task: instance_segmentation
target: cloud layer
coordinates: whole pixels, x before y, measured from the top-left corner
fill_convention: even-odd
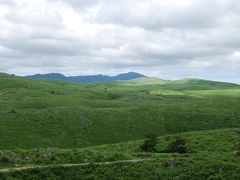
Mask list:
[[[162,78],[179,78],[190,76],[236,82],[240,82],[240,2],[236,0],[171,0],[167,1],[159,0],[91,0],[87,1],[79,0],[0,0],[0,71],[22,75],[36,73],[59,72],[68,75],[95,74],[101,73],[110,75],[128,71],[137,71],[152,76],[158,76]]]

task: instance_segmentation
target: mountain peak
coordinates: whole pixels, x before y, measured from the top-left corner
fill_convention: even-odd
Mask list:
[[[115,78],[117,79],[115,80],[128,80],[135,79],[143,77],[146,77],[144,75],[134,72],[129,72],[127,73],[119,74],[119,75],[112,77]]]
[[[29,76],[25,76],[27,77],[35,79],[62,79],[66,78],[63,74],[57,73],[50,73],[46,74],[37,74]]]
[[[100,74],[98,75],[77,76],[65,76],[59,73],[38,74],[37,74],[25,77],[36,79],[47,79],[62,80],[72,82],[77,82],[88,83],[93,82],[91,83],[105,82],[109,82],[119,80],[130,80],[142,77],[146,77],[144,75],[134,72],[127,72],[129,73],[124,73],[114,76],[108,76]]]

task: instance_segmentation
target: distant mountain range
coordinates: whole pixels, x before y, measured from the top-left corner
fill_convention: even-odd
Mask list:
[[[129,73],[125,73],[114,76],[98,75],[79,76],[64,76],[63,74],[57,73],[42,74],[38,74],[27,76],[26,77],[33,79],[47,79],[62,80],[70,82],[74,82],[89,83],[108,82],[119,80],[130,80],[139,78],[143,77],[147,77],[143,75],[135,72],[127,72]]]

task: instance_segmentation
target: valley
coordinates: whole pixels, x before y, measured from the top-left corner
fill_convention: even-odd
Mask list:
[[[240,85],[236,84],[196,79],[186,79],[170,81],[155,78],[143,77],[131,80],[100,83],[77,83],[58,80],[40,79],[36,80],[0,73],[0,177],[16,179],[53,179],[66,177],[70,174],[74,179],[140,179],[154,179],[158,178],[171,179],[188,179],[197,175],[201,179],[239,179],[240,169],[239,156],[234,154],[240,144]],[[168,144],[176,137],[180,137],[186,140],[187,153],[182,154],[167,151]],[[142,151],[140,147],[148,133],[156,134],[157,138],[156,152],[147,153]],[[173,160],[177,164],[170,165]]]

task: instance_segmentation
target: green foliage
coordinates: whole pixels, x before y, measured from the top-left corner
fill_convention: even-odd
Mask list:
[[[240,148],[239,146],[235,152],[236,156],[240,156]]]
[[[9,163],[9,158],[4,152],[0,151],[0,163],[3,164]]]
[[[166,81],[155,79],[141,79],[132,81],[107,83],[89,84],[72,83],[59,81],[47,80],[34,80],[0,74],[0,92],[8,92],[0,97],[0,149],[7,149],[16,148],[29,149],[47,147],[70,148],[77,148],[95,145],[119,142],[143,138],[148,131],[158,135],[191,131],[223,128],[240,127],[240,89],[238,85],[200,80]],[[156,96],[159,90],[162,96]],[[103,90],[107,87],[107,93]]]
[[[144,141],[143,145],[140,146],[142,147],[140,147],[142,151],[147,152],[156,152],[157,138],[158,137],[154,134],[148,134],[147,136],[146,134],[146,139]]]
[[[59,149],[53,148],[26,150],[1,151],[0,157],[4,156],[10,158],[7,163],[0,163],[1,168],[12,167],[16,164],[23,166],[48,164],[52,166],[45,168],[37,168],[21,171],[0,173],[0,179],[9,179],[13,178],[20,179],[58,179],[71,177],[77,179],[86,179],[90,178],[101,179],[155,179],[157,176],[163,179],[172,179],[176,178],[181,179],[239,179],[240,170],[239,161],[239,157],[235,156],[233,153],[237,146],[239,141],[239,134],[237,129],[222,129],[224,130],[204,131],[176,134],[158,137],[156,148],[158,152],[168,148],[169,144],[169,140],[175,139],[179,137],[186,140],[192,153],[181,154],[171,153],[147,153],[148,156],[143,156],[143,152],[139,152],[139,147],[143,142],[142,140],[125,142],[116,144],[111,144],[79,149]],[[96,162],[115,161],[132,159],[139,159],[139,158],[147,160],[136,163],[127,162],[123,163],[105,164],[93,164]],[[86,163],[90,161],[90,165],[63,167],[59,164],[65,164]]]
[[[33,169],[22,171],[11,172],[5,173],[0,173],[0,179],[8,179],[12,178],[19,179],[44,179],[48,180],[53,179],[156,179],[156,177],[160,177],[167,180],[174,179],[181,179],[179,180],[192,179],[196,180],[203,179],[230,179],[236,180],[240,178],[240,169],[239,165],[235,164],[230,164],[221,162],[206,160],[202,161],[196,160],[192,161],[189,159],[183,160],[183,158],[177,158],[178,165],[173,167],[165,166],[167,164],[171,161],[167,159],[149,161],[137,163],[114,164],[106,165],[102,165],[90,164],[86,166],[65,167],[61,167],[57,166],[53,167],[38,169]]]
[[[186,140],[180,137],[176,137],[172,142],[171,141],[168,148],[168,152],[173,152],[174,154],[174,152],[182,154],[187,153]]]
[[[179,81],[167,81],[156,79],[140,79],[132,81],[94,84],[82,84],[48,80],[35,80],[0,74],[0,168],[11,168],[15,166],[52,165],[46,168],[37,168],[30,170],[0,173],[0,179],[66,179],[70,178],[75,179],[155,179],[159,177],[163,179],[239,179],[240,172],[238,150],[240,130],[236,128],[240,126],[240,86],[235,84],[215,82],[196,79],[186,79]],[[147,159],[139,163],[120,163],[100,165],[94,163],[99,162],[140,159]],[[92,163],[88,165],[72,167],[63,167],[59,165],[70,163]],[[146,138],[144,144],[141,140],[147,132],[151,132],[159,136],[157,142],[155,137]],[[148,153],[142,153],[139,149],[140,145]],[[161,96],[155,96],[160,92]],[[175,140],[176,136],[181,138]],[[113,144],[119,142],[123,143]]]
[[[9,114],[17,114],[17,111],[15,109],[11,109],[8,113]]]

